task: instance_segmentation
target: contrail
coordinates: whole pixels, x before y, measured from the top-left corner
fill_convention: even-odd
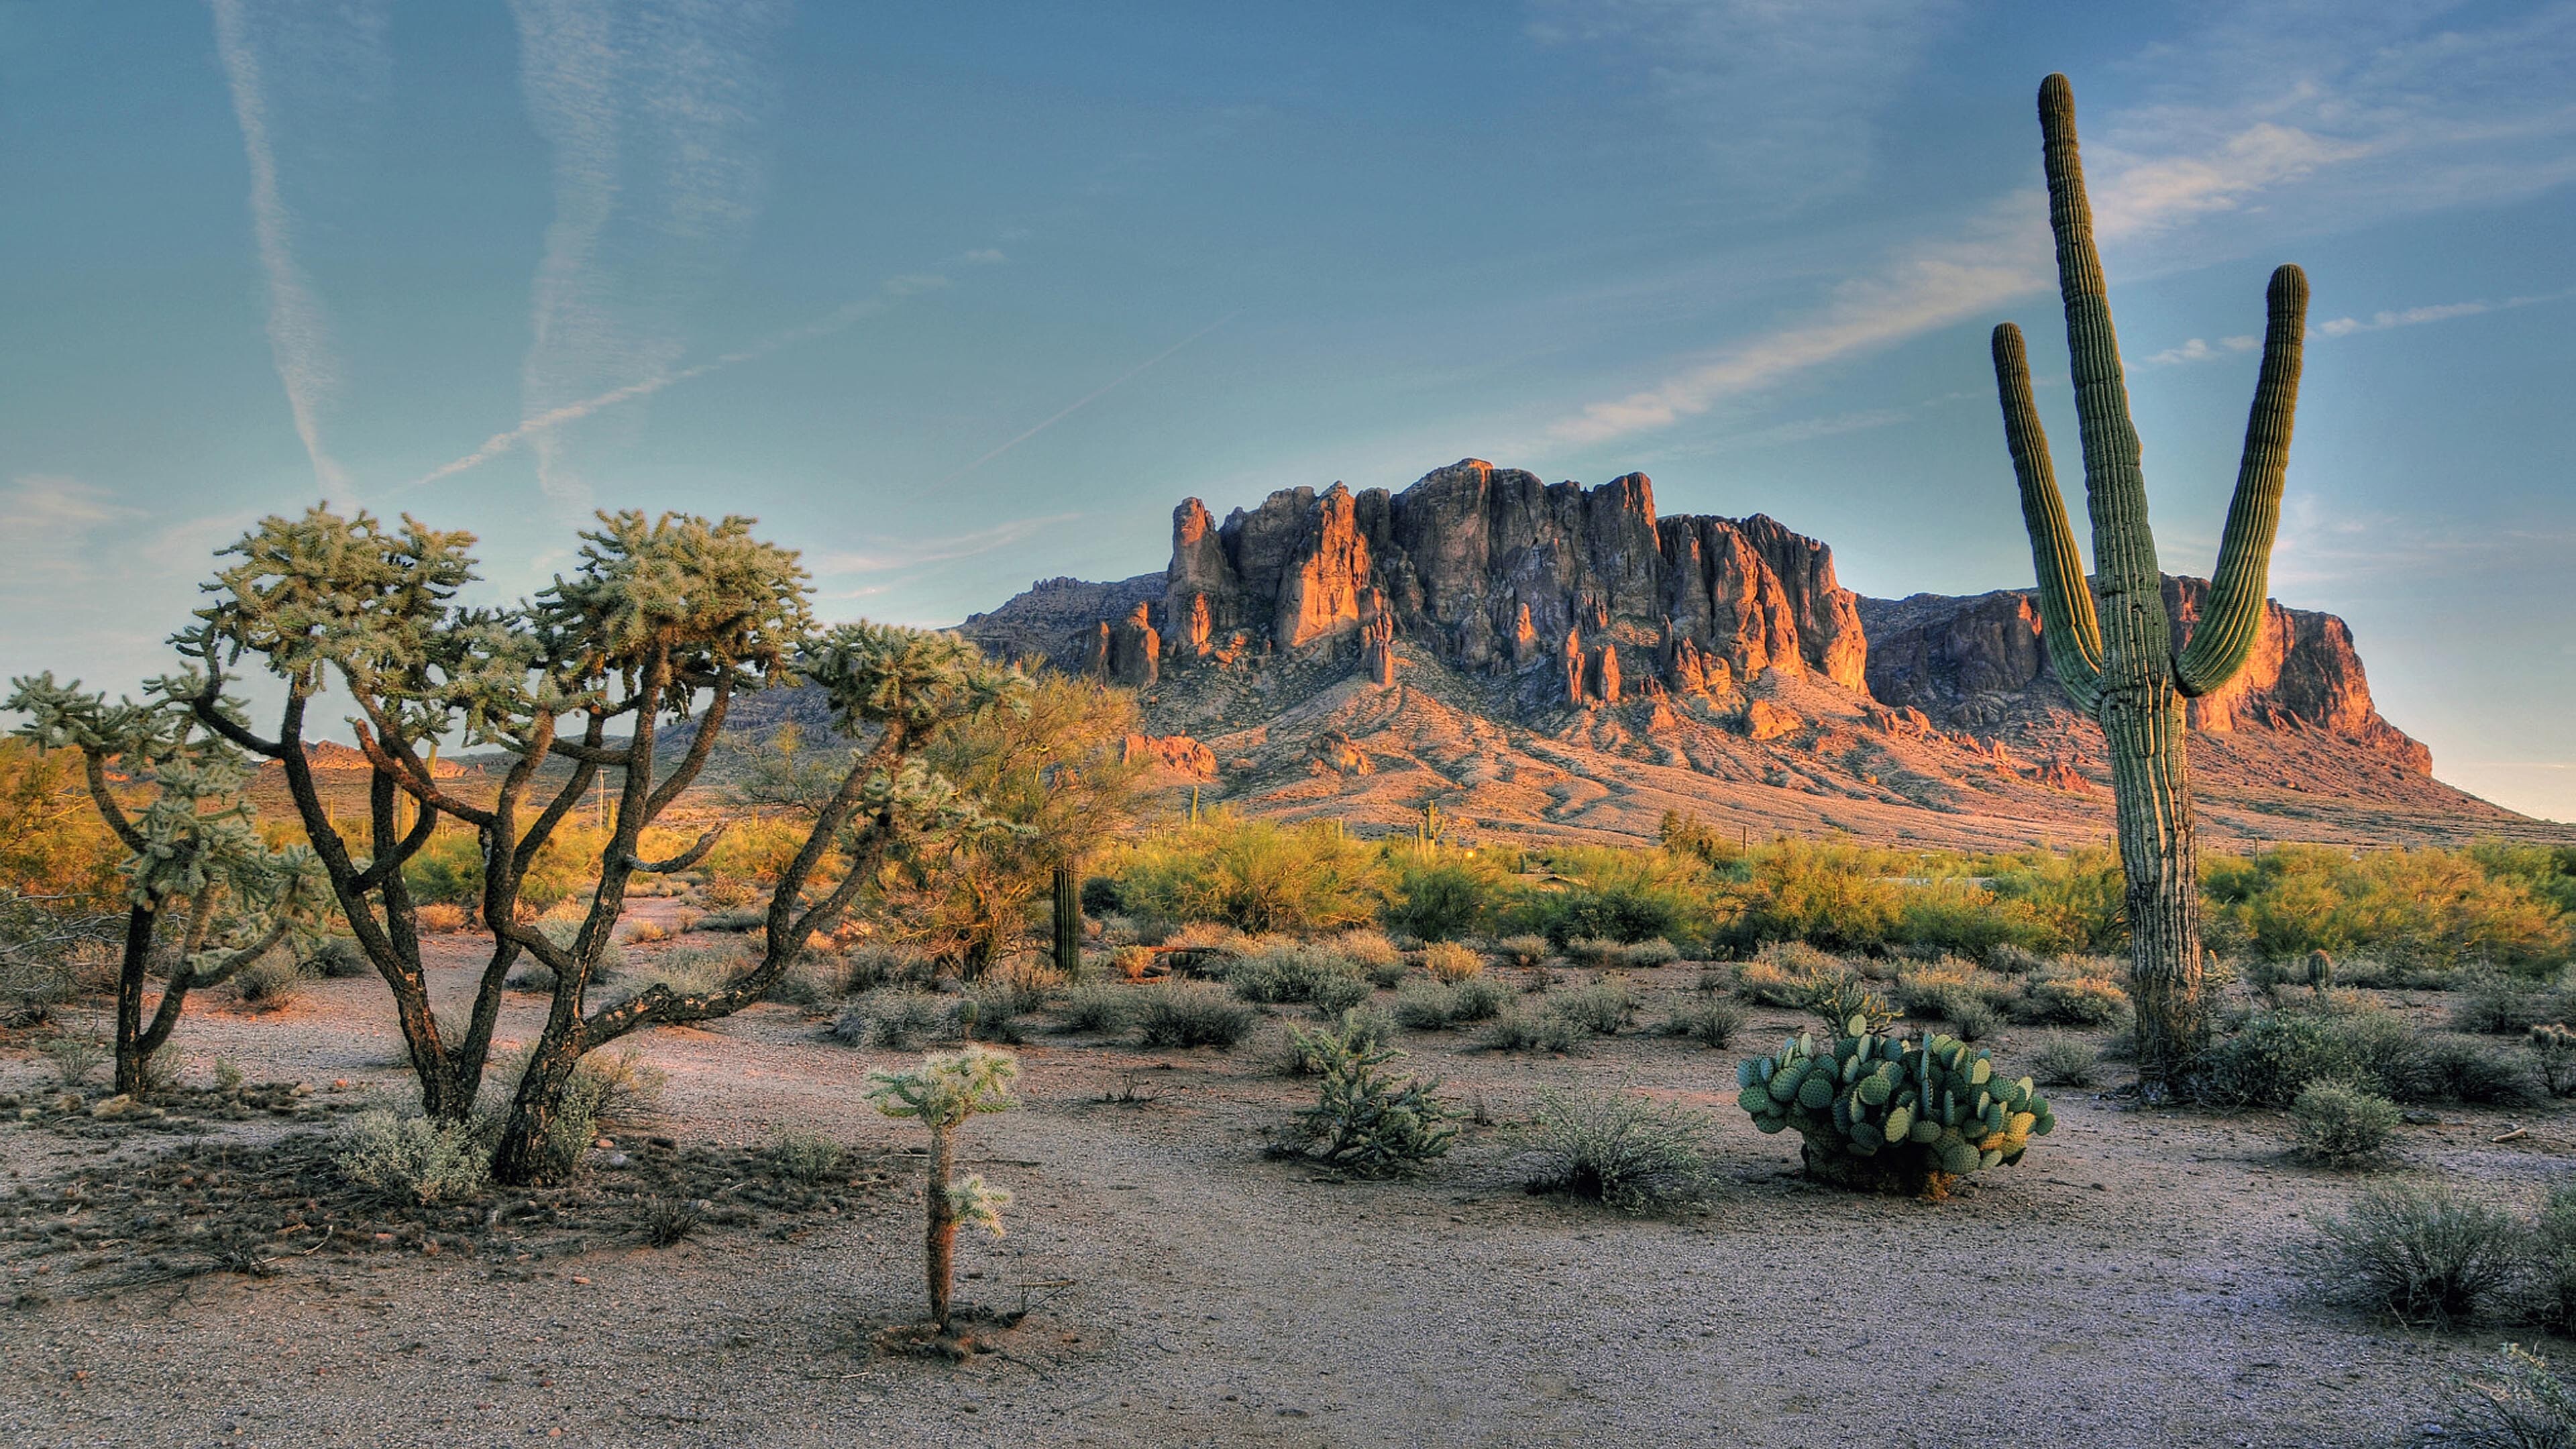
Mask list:
[[[281,197],[258,56],[249,40],[240,0],[210,0],[217,44],[242,137],[250,176],[249,203],[269,300],[267,329],[275,367],[286,394],[297,431],[323,490],[348,498],[351,484],[345,469],[325,450],[318,420],[319,405],[337,388],[337,368],[321,303],[294,258],[289,231],[290,218]]]
[[[433,483],[488,462],[554,430],[612,406],[648,396],[717,371],[770,355],[794,344],[828,335],[884,310],[893,301],[947,284],[945,278],[934,275],[912,275],[889,280],[879,296],[848,303],[817,319],[786,330],[740,350],[720,355],[701,363],[596,394],[524,419],[517,426],[490,436],[473,451],[392,490],[402,492]]]
[[[956,481],[1056,424],[1240,315],[1239,310],[1223,316],[1071,404],[1039,423],[937,481],[933,487]]]

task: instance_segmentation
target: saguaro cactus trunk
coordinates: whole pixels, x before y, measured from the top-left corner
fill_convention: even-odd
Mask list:
[[[2071,86],[2063,75],[2050,75],[2038,95],[2045,168],[2082,445],[2096,572],[2088,588],[2035,406],[2023,338],[2010,322],[1994,329],[1992,348],[2005,425],[2037,573],[2044,638],[2054,672],[2075,704],[2100,722],[2109,749],[2131,933],[2131,971],[2142,1081],[2152,1096],[2169,1093],[2205,1042],[2207,1030],[2184,700],[2221,687],[2235,676],[2252,648],[2263,616],[2269,555],[2276,532],[2301,362],[2308,283],[2298,267],[2285,265],[2272,274],[2261,372],[2207,609],[2184,649],[2174,651],[2133,424],[2078,152]]]
[[[1053,877],[1053,952],[1056,965],[1069,979],[1078,977],[1081,969],[1080,951],[1082,930],[1079,873],[1071,863],[1055,866]]]

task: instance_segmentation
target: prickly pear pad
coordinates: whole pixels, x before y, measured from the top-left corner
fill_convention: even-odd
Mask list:
[[[1830,1043],[1802,1033],[1771,1055],[1747,1059],[1738,1068],[1739,1102],[1765,1134],[1795,1128],[1804,1140],[1807,1168],[1821,1179],[1849,1186],[1943,1196],[1951,1183],[1980,1170],[2018,1162],[2032,1138],[2053,1129],[2054,1114],[2028,1077],[2006,1082],[1996,1071],[1986,1051],[1945,1035],[1897,1039],[1857,1014]]]

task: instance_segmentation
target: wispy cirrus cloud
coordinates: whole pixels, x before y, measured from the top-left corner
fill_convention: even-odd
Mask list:
[[[2166,349],[2150,355],[2145,361],[2152,366],[2169,366],[2214,360],[2254,350],[2261,345],[2261,339],[2253,335],[2237,335],[2223,338],[2214,346],[2201,337],[2192,337],[2180,346]]]
[[[267,336],[294,424],[321,488],[346,498],[352,489],[349,476],[324,443],[322,413],[342,388],[342,371],[323,304],[295,250],[295,217],[287,204],[280,174],[278,120],[271,96],[270,58],[281,54],[306,67],[324,66],[332,80],[375,78],[384,66],[383,36],[388,12],[381,0],[355,0],[326,12],[246,11],[241,0],[211,0],[217,52],[225,75],[249,170],[249,207],[268,300]]]
[[[747,0],[651,0],[637,8],[595,0],[512,0],[521,42],[521,85],[532,119],[551,152],[555,210],[531,293],[531,344],[521,367],[522,421],[502,449],[530,444],[544,493],[567,507],[586,504],[590,486],[569,461],[567,427],[620,402],[635,402],[726,362],[686,369],[677,316],[737,251],[760,207],[767,159],[755,140],[771,98],[760,55],[786,15],[786,5]]]
[[[2419,306],[2400,310],[2379,310],[2367,319],[2345,316],[2324,322],[2316,329],[2325,336],[2336,337],[2422,325],[2567,300],[2576,294],[2576,289],[2543,295],[2515,296],[2499,302],[2480,300]]]
[[[2576,113],[2558,79],[2576,62],[2576,5],[2557,3],[2519,20],[2468,30],[2423,7],[2320,30],[2325,13],[2301,4],[2243,7],[2156,56],[2159,72],[2183,77],[2149,103],[2087,119],[2086,162],[2099,239],[2116,260],[2135,256],[2150,270],[2228,251],[2237,218],[2297,206],[2308,229],[2327,230],[2391,214],[2518,195],[2576,178]],[[1860,264],[1814,305],[1709,355],[1683,359],[1659,382],[1558,418],[1545,432],[1560,444],[1594,444],[1669,427],[1729,399],[1753,395],[1814,368],[1882,349],[2055,285],[2042,196],[2035,189],[1998,200]],[[2224,355],[2233,340],[2190,342],[2149,359],[2170,365]],[[1625,17],[1640,7],[1614,0],[1597,10]],[[1688,47],[1674,48],[1669,64],[1691,64]]]
[[[1078,518],[1080,514],[1069,512],[1015,520],[983,529],[945,537],[917,540],[881,540],[862,548],[809,554],[805,561],[814,574],[825,577],[898,571],[961,560],[1007,548],[1031,538],[1043,530]]]

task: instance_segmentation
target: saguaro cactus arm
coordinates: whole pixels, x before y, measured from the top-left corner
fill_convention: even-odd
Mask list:
[[[2046,438],[2033,398],[2024,340],[2017,326],[2004,322],[1993,331],[1992,346],[1998,389],[2037,576],[2043,638],[2056,677],[2079,709],[2090,715],[2100,695],[2101,638],[2090,589],[2054,473]]]
[[[2274,271],[2267,290],[2267,327],[2259,382],[2250,412],[2237,483],[2206,608],[2176,666],[2175,684],[2185,695],[2198,696],[2225,685],[2243,665],[2257,637],[2266,600],[2268,561],[2277,531],[2301,368],[2308,284],[2300,267],[2285,264]]]

